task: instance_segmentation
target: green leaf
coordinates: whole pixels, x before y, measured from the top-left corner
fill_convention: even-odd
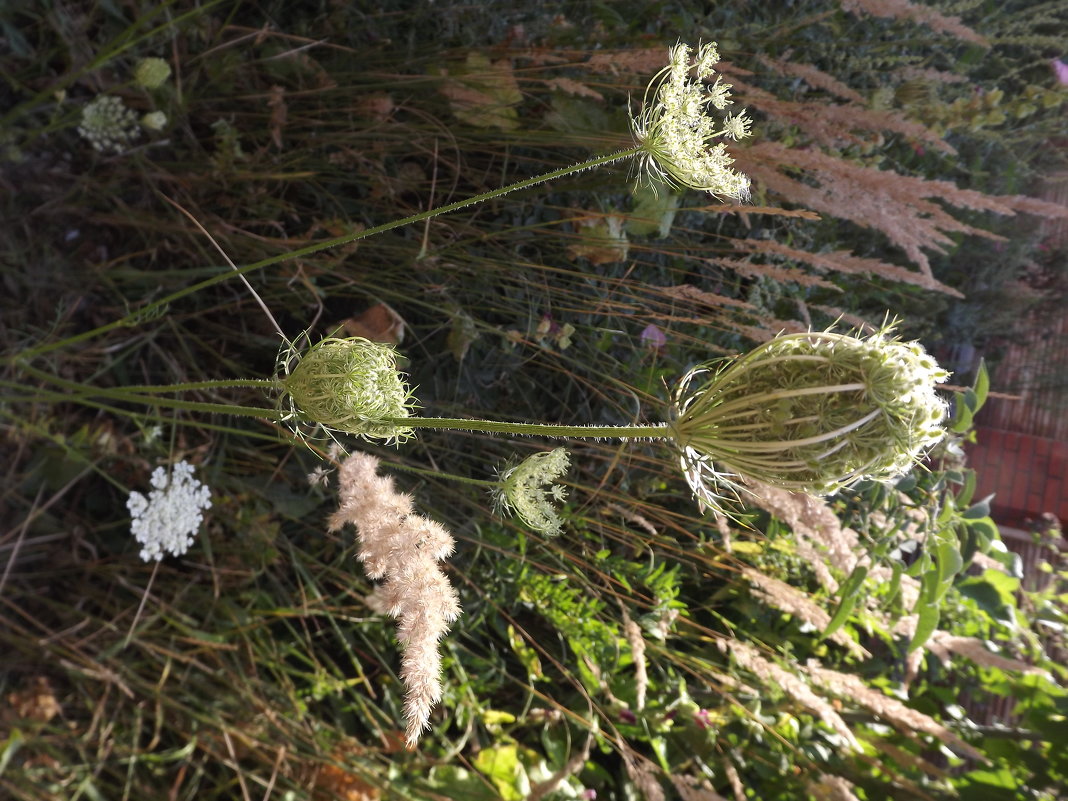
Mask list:
[[[983,518],[989,518],[990,512],[990,501],[994,498],[994,494],[990,494],[966,509],[961,516],[967,520],[975,520]]]
[[[957,503],[961,506],[968,506],[970,503],[975,491],[977,483],[977,474],[975,470],[965,470],[962,475],[963,487],[957,495]]]
[[[451,325],[447,340],[447,345],[457,362],[462,362],[472,343],[478,338],[479,334],[475,321],[470,315],[458,307],[454,307],[449,310]]]
[[[916,629],[907,649],[909,654],[925,643],[937,627],[940,616],[940,607],[936,604],[928,604],[919,609],[919,614]]]
[[[513,625],[509,624],[507,628],[507,634],[510,646],[526,670],[530,681],[545,680],[541,663],[537,653],[518,633]]]
[[[732,542],[731,547],[732,552],[741,554],[758,555],[764,552],[764,547],[760,543],[742,540],[740,541]]]
[[[492,781],[503,801],[521,801],[529,794],[530,784],[524,767],[519,760],[519,752],[516,743],[482,749],[474,760],[474,766]]]
[[[837,607],[827,626],[820,636],[823,640],[832,635],[845,623],[860,597],[869,569],[866,565],[858,565],[840,589],[841,598]]]
[[[949,430],[955,433],[963,433],[969,430],[972,426],[974,412],[963,399],[958,398],[958,402],[954,404],[954,416],[949,426]]]
[[[650,235],[655,233],[658,238],[665,238],[670,234],[671,228],[681,197],[676,193],[662,190],[656,191],[650,186],[640,184],[633,190],[634,204],[633,210],[628,214],[625,226],[627,232],[633,235]]]
[[[976,401],[975,412],[984,405],[988,395],[990,382],[988,372],[984,360],[981,359],[978,368],[974,386],[974,392],[976,396]]]

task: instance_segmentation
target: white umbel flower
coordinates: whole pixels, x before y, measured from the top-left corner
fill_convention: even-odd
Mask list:
[[[640,166],[645,175],[676,188],[688,188],[743,200],[748,199],[750,183],[748,177],[730,168],[733,161],[722,142],[714,143],[717,138],[724,137],[736,140],[749,136],[750,118],[743,112],[728,116],[721,122],[708,113],[709,105],[721,111],[734,102],[729,99],[729,87],[717,75],[713,83],[707,83],[715,73],[713,66],[720,60],[715,42],[706,44],[697,49],[691,68],[691,47],[680,43],[669,51],[670,64],[654,77],[646,91],[641,111],[631,122],[633,135],[641,149]]]
[[[119,97],[101,94],[83,108],[81,123],[77,129],[81,136],[91,143],[94,149],[101,152],[123,153],[140,133],[140,127],[136,113],[125,105]]]
[[[130,493],[127,506],[132,518],[131,531],[135,538],[143,546],[140,555],[144,561],[161,560],[166,553],[176,556],[184,554],[192,544],[202,521],[202,511],[211,507],[211,489],[193,477],[194,467],[184,460],[174,464],[169,475],[164,467],[158,467],[152,474],[150,483],[154,488],[147,497],[136,491]]]

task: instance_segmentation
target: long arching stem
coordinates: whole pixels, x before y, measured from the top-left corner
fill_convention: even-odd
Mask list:
[[[567,175],[638,155],[642,148],[636,147],[596,157],[582,163],[562,168],[484,193],[383,224],[347,234],[274,256],[234,269],[230,269],[159,299],[118,320],[62,340],[25,349],[16,357],[21,360],[28,360],[57,349],[89,339],[119,327],[125,326],[140,317],[148,315],[183,297],[227,280],[285,261],[310,255],[330,248],[360,240],[397,228],[419,222]]]

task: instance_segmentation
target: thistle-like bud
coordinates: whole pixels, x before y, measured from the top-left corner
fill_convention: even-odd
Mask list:
[[[942,438],[946,407],[934,389],[949,376],[919,344],[902,342],[891,336],[891,325],[864,339],[822,331],[781,336],[722,366],[698,366],[684,377],[677,390],[675,418],[669,427],[678,446],[688,482],[699,499],[715,508],[720,504],[716,484],[735,487],[731,479],[740,476],[789,489],[819,494],[831,492],[863,478],[888,479],[904,473],[922,457],[923,452]],[[698,389],[689,389],[695,378],[711,375]]]
[[[319,424],[326,428],[370,439],[400,442],[412,436],[412,430],[396,420],[409,417],[415,402],[410,390],[397,366],[397,354],[392,346],[358,337],[324,339],[307,350],[288,374],[279,380],[292,415],[304,421]]]
[[[670,64],[654,77],[646,90],[641,112],[631,120],[632,133],[641,150],[640,168],[647,176],[677,188],[688,188],[744,200],[749,196],[749,178],[731,168],[733,161],[722,142],[712,144],[716,138],[725,137],[737,140],[749,136],[750,119],[743,111],[718,121],[708,111],[709,105],[721,111],[731,104],[729,86],[717,76],[712,84],[704,83],[716,73],[713,67],[719,59],[716,43],[709,43],[699,48],[691,68],[691,47],[680,43],[670,50]]]
[[[499,511],[512,511],[530,529],[548,536],[557,536],[562,528],[562,522],[554,506],[566,499],[566,488],[554,482],[566,473],[569,467],[569,454],[564,448],[557,448],[552,451],[533,454],[517,465],[504,469],[499,476],[499,484],[495,498]]]

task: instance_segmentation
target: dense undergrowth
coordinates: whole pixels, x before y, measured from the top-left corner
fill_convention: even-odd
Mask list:
[[[866,2],[732,3],[549,3],[524,12],[503,3],[244,3],[52,3],[0,11],[0,226],[3,466],[0,602],[0,795],[15,799],[408,798],[1057,799],[1065,792],[1068,697],[1064,692],[1062,572],[1045,594],[1020,594],[1018,573],[959,454],[984,384],[958,397],[955,432],[929,466],[891,487],[866,483],[822,501],[755,486],[733,521],[697,509],[670,453],[653,443],[575,442],[562,533],[551,540],[495,513],[492,494],[471,483],[549,445],[537,439],[428,431],[398,449],[347,440],[346,447],[375,453],[422,513],[447,526],[459,544],[446,569],[464,610],[443,644],[445,694],[418,749],[405,750],[396,627],[374,611],[349,531],[327,532],[337,486],[312,481],[329,443],[299,438],[279,423],[107,397],[110,387],[272,376],[280,341],[273,324],[229,267],[267,260],[631,144],[628,111],[676,41],[718,41],[736,103],[754,115],[754,138],[731,147],[738,166],[755,181],[749,205],[637,186],[626,163],[592,170],[405,228],[267,265],[246,275],[288,338],[346,333],[398,344],[426,413],[582,424],[661,421],[672,384],[695,363],[744,350],[785,330],[880,324],[888,312],[930,345],[984,343],[994,328],[1048,299],[1007,291],[1038,257],[1038,221],[1065,211],[1030,198],[1038,178],[1062,169],[1064,89],[1048,69],[1068,17],[1065,3],[885,3],[899,18],[873,17]],[[190,553],[149,566],[139,560],[125,501],[158,466],[185,459],[212,489],[212,507]],[[109,94],[143,119],[120,152],[96,150],[78,131],[86,106]],[[189,402],[272,407],[259,389],[215,388],[181,394]],[[134,80],[141,59],[164,58],[172,74],[153,89]]]

